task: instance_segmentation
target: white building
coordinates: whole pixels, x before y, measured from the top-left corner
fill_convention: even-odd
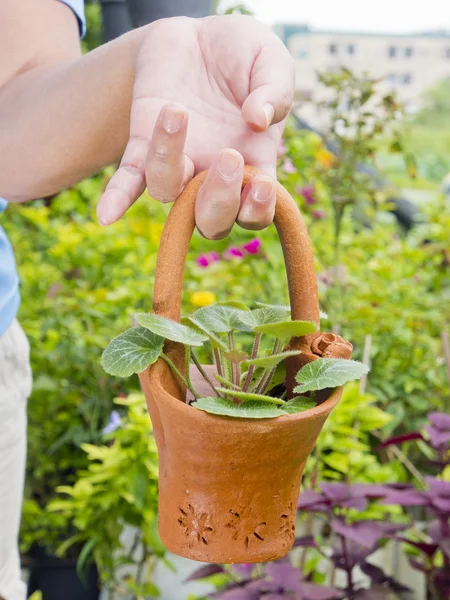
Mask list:
[[[284,42],[294,58],[296,65],[296,100],[300,102],[299,113],[313,124],[320,125],[322,118],[320,111],[315,108],[317,102],[323,99],[323,90],[317,79],[317,72],[332,71],[343,65],[356,73],[368,72],[370,76],[383,79],[379,92],[386,92],[390,89],[394,89],[408,112],[414,112],[418,107],[424,92],[441,80],[450,76],[450,31],[442,31],[403,35],[341,32],[313,30],[304,25],[280,24],[275,26],[275,30]]]

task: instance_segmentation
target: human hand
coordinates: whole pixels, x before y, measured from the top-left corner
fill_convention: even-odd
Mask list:
[[[202,234],[211,240],[227,236],[235,221],[247,229],[261,229],[273,220],[275,201],[276,158],[285,120],[291,105],[294,81],[293,61],[282,42],[263,24],[249,17],[230,15],[196,20],[187,18],[164,19],[150,25],[139,52],[136,68],[130,126],[130,138],[119,168],[109,183],[97,206],[100,223],[107,225],[119,219],[142,193],[146,184],[150,195],[163,202],[173,201],[196,173],[209,168],[207,177],[198,194],[196,205],[196,223]],[[265,174],[253,178],[241,192],[244,162],[262,170]]]

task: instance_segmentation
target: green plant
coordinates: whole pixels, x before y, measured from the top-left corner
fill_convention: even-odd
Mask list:
[[[124,377],[143,370],[161,358],[166,362],[195,400],[192,405],[196,408],[210,413],[233,417],[268,418],[301,412],[315,406],[314,391],[332,389],[352,380],[358,379],[368,371],[366,366],[355,361],[326,358],[318,358],[303,367],[296,376],[298,385],[293,391],[299,395],[287,400],[283,375],[277,367],[282,366],[285,360],[297,355],[301,352],[282,350],[291,337],[300,337],[317,331],[317,326],[313,322],[290,320],[290,307],[276,306],[265,306],[250,310],[217,304],[201,308],[183,321],[190,325],[181,324],[155,314],[137,314],[136,319],[140,327],[132,328],[115,338],[104,352],[102,358],[102,366],[110,374]],[[196,356],[193,347],[201,346],[209,341],[217,372],[214,381],[207,373]],[[164,350],[166,340],[183,344],[186,361],[183,375]],[[191,360],[213,392],[213,397],[201,397],[193,385],[190,375]],[[236,331],[252,335],[252,351],[248,353],[237,347],[234,335]],[[259,351],[265,341],[264,335],[274,339],[271,350],[263,352]],[[227,344],[221,339],[221,334],[227,334]]]
[[[48,510],[50,515],[70,522],[75,531],[74,535],[59,545],[58,554],[64,556],[73,544],[82,545],[78,566],[81,572],[87,561],[94,559],[99,569],[102,580],[109,592],[132,593],[137,596],[158,595],[157,591],[151,580],[153,566],[156,558],[163,559],[165,551],[157,535],[157,485],[158,473],[156,443],[151,432],[151,425],[143,397],[139,394],[132,394],[125,398],[117,398],[114,403],[127,409],[126,416],[121,417],[115,412],[106,431],[107,445],[82,445],[89,463],[87,469],[79,471],[74,486],[61,486],[56,489],[60,497],[49,503]],[[116,568],[130,564],[137,566],[136,573],[119,581]],[[135,528],[134,541],[130,548],[123,544],[122,536],[127,527]]]

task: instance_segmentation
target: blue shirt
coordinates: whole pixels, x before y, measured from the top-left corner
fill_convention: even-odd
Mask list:
[[[0,227],[0,336],[6,331],[12,322],[16,315],[20,304],[19,283],[13,251],[6,235],[2,227]],[[60,0],[71,8],[74,12],[78,20],[80,31],[80,36],[84,35],[86,25],[84,11],[84,0]],[[0,214],[6,209],[7,201],[0,197]]]

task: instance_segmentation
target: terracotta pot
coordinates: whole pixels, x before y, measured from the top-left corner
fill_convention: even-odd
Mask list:
[[[216,416],[193,408],[186,403],[186,393],[165,362],[161,360],[139,376],[147,400],[158,448],[160,465],[159,494],[159,531],[164,544],[172,553],[203,562],[234,563],[251,563],[279,559],[289,551],[294,541],[296,510],[302,474],[307,459],[326,419],[341,397],[342,389],[336,389],[318,406],[302,413],[270,419],[240,419]],[[179,321],[184,267],[189,244],[194,228],[194,208],[197,192],[205,177],[203,172],[191,182],[173,206],[165,226],[159,250],[155,281],[153,310],[157,314]],[[282,186],[278,185],[275,221],[285,258],[293,319],[310,320],[320,324],[314,264],[308,234],[297,206]],[[290,347],[302,348],[310,361],[326,353],[351,356],[351,345],[333,334],[318,334],[291,340]],[[184,364],[184,346],[167,344],[166,351],[182,371]],[[291,359],[286,366],[290,382],[304,361]],[[257,171],[246,166],[244,186]]]

